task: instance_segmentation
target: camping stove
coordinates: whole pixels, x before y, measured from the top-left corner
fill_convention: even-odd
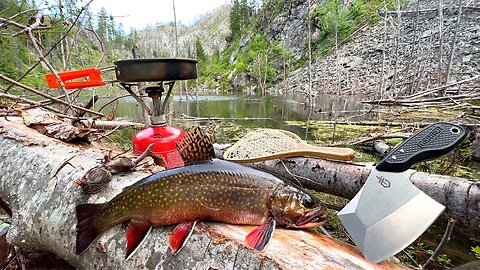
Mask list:
[[[138,155],[145,151],[148,146],[152,143],[156,144],[152,147],[152,152],[160,154],[164,157],[168,168],[183,166],[183,162],[176,148],[175,142],[184,136],[184,131],[176,127],[171,126],[167,126],[165,116],[165,108],[168,104],[168,99],[172,91],[175,81],[165,83],[169,88],[163,100],[163,104],[161,98],[164,91],[164,84],[163,82],[158,85],[150,86],[145,89],[148,96],[152,99],[153,109],[150,116],[151,127],[144,129],[135,134],[132,140],[133,150],[136,155]]]
[[[116,61],[114,66],[100,69],[94,68],[62,72],[58,74],[66,89],[82,88],[106,85],[107,81],[102,80],[101,73],[106,71],[115,70],[116,80],[107,82],[119,82],[150,116],[152,126],[138,132],[133,138],[133,149],[135,154],[140,154],[144,152],[151,143],[156,144],[151,151],[161,154],[165,159],[167,164],[167,168],[182,166],[183,162],[176,149],[175,142],[184,136],[184,132],[180,129],[175,127],[167,126],[165,119],[165,108],[174,85],[175,81],[180,80],[197,79],[197,73],[196,66],[197,60],[185,58],[148,58],[146,59],[129,59]],[[143,101],[130,87],[137,86],[139,82],[153,82],[157,84],[145,88],[148,95],[153,101],[153,112]],[[60,85],[55,74],[47,74],[45,77],[49,86],[53,88],[59,88]],[[168,85],[169,87],[162,104],[162,94],[164,91],[164,85]]]

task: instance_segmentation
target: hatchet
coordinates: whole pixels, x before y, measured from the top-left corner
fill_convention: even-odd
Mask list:
[[[410,137],[398,146],[373,168],[365,184],[352,200],[337,214],[339,218],[357,246],[366,258],[376,263],[392,256],[406,247],[421,235],[435,220],[441,214],[445,207],[431,198],[412,184],[406,171],[414,164],[418,162],[438,157],[449,152],[463,140],[467,133],[463,127],[450,123],[440,122],[431,125]]]

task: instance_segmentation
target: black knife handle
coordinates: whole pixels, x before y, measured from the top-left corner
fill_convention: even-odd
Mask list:
[[[397,172],[402,172],[407,170],[413,165],[418,162],[435,158],[448,153],[456,146],[463,141],[467,134],[467,132],[462,126],[444,122],[440,122],[428,126],[412,136],[399,145],[381,161],[377,164],[376,169],[380,171]]]

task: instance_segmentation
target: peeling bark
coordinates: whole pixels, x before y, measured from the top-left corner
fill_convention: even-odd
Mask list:
[[[23,249],[49,251],[66,260],[78,269],[323,269],[399,269],[403,267],[390,262],[375,265],[364,259],[355,247],[314,233],[305,231],[280,229],[276,230],[273,240],[263,253],[243,246],[243,239],[253,227],[206,222],[200,222],[184,250],[174,257],[169,256],[167,241],[172,226],[157,227],[130,261],[125,261],[125,226],[118,225],[107,231],[81,256],[75,255],[76,224],[75,205],[86,202],[93,203],[105,202],[121,191],[123,187],[127,186],[146,176],[144,172],[134,172],[115,176],[104,191],[89,197],[82,195],[81,188],[73,182],[80,177],[90,168],[96,165],[97,160],[103,157],[99,150],[88,147],[65,143],[45,136],[24,126],[19,119],[15,121],[10,117],[11,122],[0,118],[0,127],[19,130],[23,133],[25,140],[40,141],[45,143],[31,146],[18,141],[0,136],[0,197],[13,209],[12,225],[7,236],[9,242]],[[76,156],[68,162],[73,165],[64,166],[57,174],[57,168],[74,155]]]

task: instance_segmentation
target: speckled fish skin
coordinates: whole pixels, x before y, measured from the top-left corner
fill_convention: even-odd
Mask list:
[[[182,223],[197,220],[210,220],[236,224],[248,224],[255,225],[262,224],[269,216],[269,200],[277,188],[284,186],[284,181],[270,174],[241,165],[221,160],[215,159],[201,163],[163,171],[139,181],[125,190],[103,206],[93,224],[100,231],[104,231],[115,225],[128,220],[145,221],[157,226]]]

